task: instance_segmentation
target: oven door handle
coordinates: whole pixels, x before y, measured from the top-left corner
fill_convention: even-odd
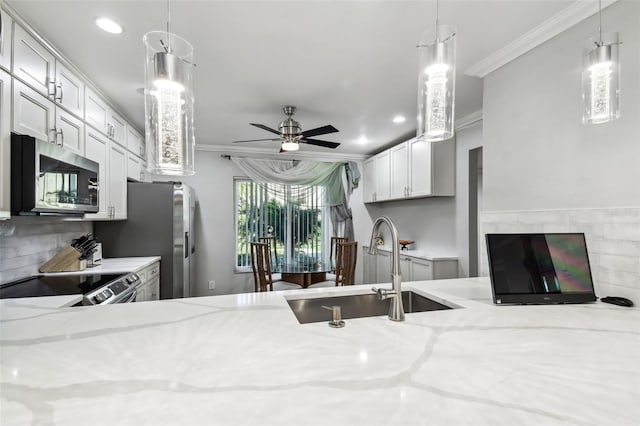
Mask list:
[[[137,294],[137,290],[134,290],[130,297],[125,301],[121,303],[130,303],[135,302],[135,301]]]

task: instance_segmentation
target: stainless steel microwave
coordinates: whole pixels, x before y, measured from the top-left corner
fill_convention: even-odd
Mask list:
[[[99,164],[54,144],[30,136],[11,133],[11,210],[13,215],[82,215],[86,213],[96,213],[99,209]]]

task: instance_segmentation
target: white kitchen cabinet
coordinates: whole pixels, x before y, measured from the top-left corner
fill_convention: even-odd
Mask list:
[[[56,61],[55,88],[55,95],[54,100],[56,104],[61,106],[74,115],[80,118],[84,118],[84,81],[60,61]]]
[[[453,196],[455,192],[455,140],[450,140],[439,142],[428,142],[415,138],[395,146],[366,160],[364,170],[365,194],[365,203],[379,201],[397,200],[436,196]]]
[[[11,68],[12,39],[13,41],[13,20],[5,11],[0,9],[0,15],[2,31],[0,35],[0,67],[10,72]]]
[[[109,124],[110,112],[110,108],[101,97],[88,87],[85,87],[85,119],[86,123],[92,126],[105,135],[109,136],[110,130]]]
[[[397,145],[389,149],[390,163],[390,199],[399,199],[407,196],[408,183],[407,185],[408,177],[408,145],[406,142]]]
[[[138,181],[142,181],[143,177],[142,160],[138,157],[129,152],[127,154],[127,178],[131,180]]]
[[[99,163],[99,211],[94,214],[86,214],[85,218],[91,220],[117,220],[126,219],[126,153],[123,147],[110,140],[106,136],[88,126],[85,130],[85,156],[90,159]]]
[[[129,151],[134,154],[142,158],[145,158],[144,145],[142,136],[132,127],[128,126],[126,135],[126,146]]]
[[[55,131],[55,143],[80,155],[84,155],[85,147],[84,139],[85,137],[84,122],[75,116],[60,108],[56,108]]]
[[[415,255],[405,254],[401,252],[399,255],[402,282],[457,278],[458,272],[457,259],[449,257],[441,257],[427,258],[420,254]],[[386,249],[378,250],[378,256],[367,255],[368,247],[364,245],[364,284],[381,283],[387,283],[391,282],[391,252]]]
[[[127,145],[127,129],[128,125],[124,118],[112,110],[110,108],[109,113],[109,124],[111,128],[109,137],[116,142],[125,148]]]
[[[127,130],[128,126],[126,120],[112,109],[102,97],[88,87],[85,87],[85,121],[89,124],[112,140],[123,146],[127,146]]]
[[[364,170],[365,202],[372,202],[388,200],[390,197],[390,166],[389,162],[390,156],[387,150],[368,159],[364,163]]]
[[[135,273],[140,277],[140,282],[136,290],[137,294],[136,298],[136,302],[141,302],[153,300],[159,300],[159,278],[160,266],[159,262],[154,262],[154,263]]]
[[[55,78],[55,56],[43,45],[23,28],[19,25],[15,23],[13,38],[13,75],[21,80],[43,95],[49,97],[53,97],[55,89],[53,82]]]
[[[127,168],[126,149],[110,140],[109,149],[108,174],[108,200],[109,204],[112,208],[111,219],[118,220],[122,220],[127,218]]]
[[[44,141],[54,142],[55,136],[55,104],[50,100],[30,87],[14,78],[13,85],[13,131],[17,133],[29,135]]]
[[[0,69],[0,219],[6,219],[10,217],[10,163],[11,115],[11,93],[12,77],[6,72]]]

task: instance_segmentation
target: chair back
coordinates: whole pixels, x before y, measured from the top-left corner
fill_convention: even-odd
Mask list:
[[[269,291],[273,291],[273,282],[271,270],[271,266],[269,244],[265,243],[250,243],[252,268],[254,277],[254,289],[256,292]]]
[[[265,243],[268,244],[269,256],[269,260],[270,258],[274,265],[275,264],[277,263],[277,250],[276,237],[272,236],[269,236],[265,237],[258,237],[258,241],[261,243]]]
[[[345,241],[337,243],[336,266],[336,286],[353,285],[355,282],[355,273],[357,258],[357,241]]]
[[[335,264],[336,259],[337,255],[337,244],[341,242],[346,242],[348,238],[342,237],[331,237],[330,256],[329,258],[331,262]]]

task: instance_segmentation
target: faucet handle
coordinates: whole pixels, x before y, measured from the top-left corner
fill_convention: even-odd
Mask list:
[[[377,287],[372,287],[371,290],[377,294],[377,298],[380,300],[384,300],[388,298],[389,297],[388,292],[389,294],[390,290],[380,288],[380,289],[375,288]]]

